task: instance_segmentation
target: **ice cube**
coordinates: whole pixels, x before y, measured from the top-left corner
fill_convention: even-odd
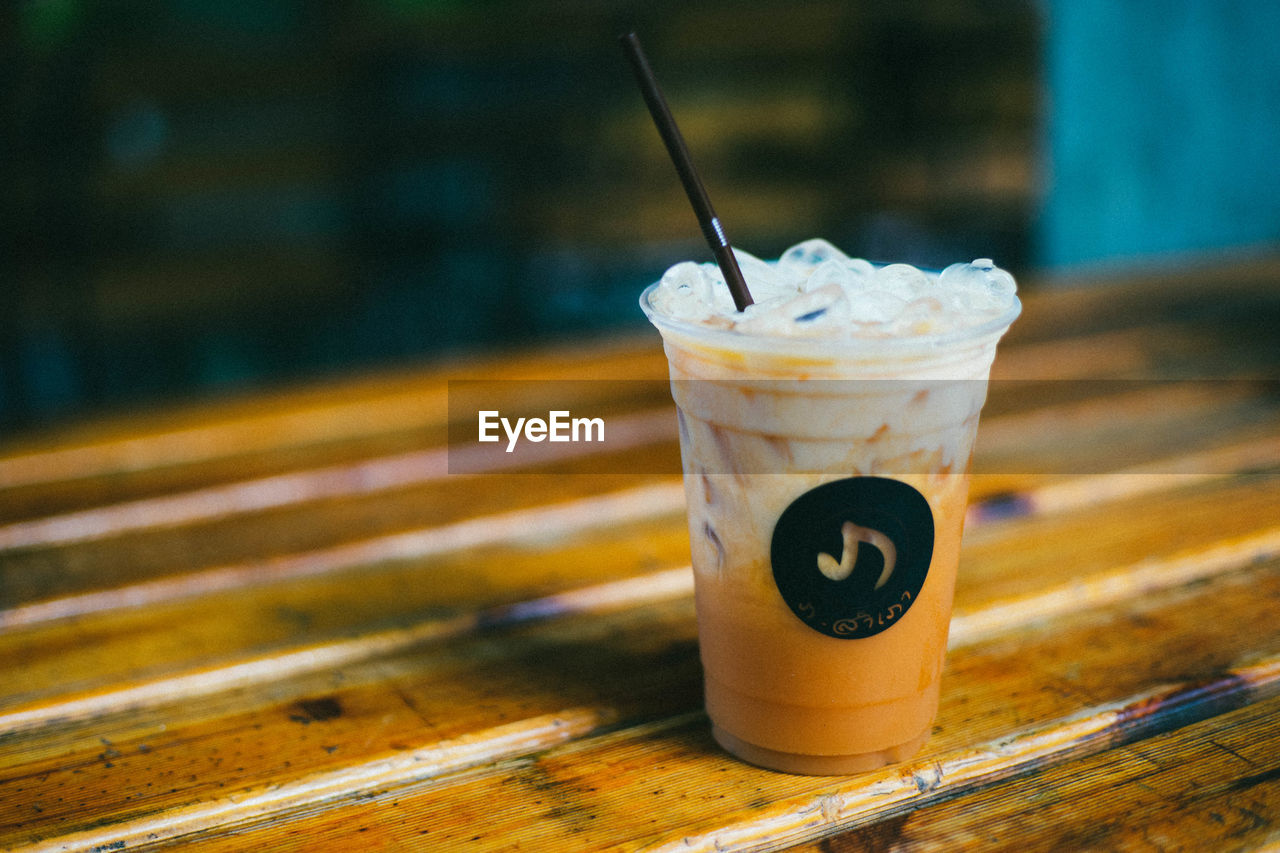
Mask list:
[[[1005,270],[997,267],[988,259],[973,262],[977,264],[982,263],[982,269],[985,274],[988,292],[994,296],[999,296],[1004,302],[1008,302],[1010,297],[1016,292],[1016,283],[1012,275]]]
[[[667,270],[662,277],[660,286],[668,290],[674,295],[681,295],[686,293],[697,292],[701,289],[704,280],[703,271],[699,265],[690,261],[686,261],[676,264]]]
[[[794,336],[818,336],[833,335],[848,327],[851,320],[850,302],[843,288],[833,283],[811,292],[804,293],[787,300],[749,306],[737,326],[744,331],[766,334],[784,334]]]
[[[876,269],[869,261],[861,258],[849,258],[846,265],[851,273],[856,277],[860,279],[870,279],[875,275]]]
[[[963,300],[960,304],[968,304],[975,307],[983,306],[983,310],[999,310],[1008,304],[1016,290],[1014,279],[1009,273],[995,266],[991,260],[983,258],[967,264],[961,263],[954,264],[943,270],[939,278],[939,287],[948,293]]]
[[[894,294],[907,301],[925,293],[931,288],[928,278],[922,271],[911,265],[899,263],[888,265],[876,271],[874,277],[874,288]]]
[[[734,254],[741,271],[754,300],[763,301],[785,294],[794,294],[798,288],[794,282],[788,281],[790,277],[780,273],[773,264],[768,263],[745,251],[734,249]]]
[[[652,298],[653,306],[662,313],[688,321],[704,321],[712,315],[733,309],[731,296],[718,294],[716,289],[725,290],[724,285],[715,283],[704,266],[691,262],[682,262],[668,269],[662,278]]]
[[[795,245],[787,249],[779,258],[778,267],[788,271],[806,273],[827,261],[846,261],[850,259],[839,249],[824,239],[814,238]]]
[[[838,284],[832,283],[806,293],[788,302],[788,309],[796,323],[829,325],[835,323],[847,323],[851,315],[850,303],[845,289]]]
[[[739,314],[717,264],[684,262],[669,269],[651,300],[655,309],[670,316],[724,328],[733,327],[772,334],[809,336],[935,334],[985,320],[1007,310],[1014,300],[1015,284],[1011,276],[987,258],[950,266],[937,278],[904,263],[875,268],[863,260],[850,258],[827,241],[814,239],[789,248],[777,263],[768,263],[744,251],[734,250],[756,304]]]
[[[839,284],[849,293],[854,293],[866,288],[871,280],[874,269],[868,262],[860,259],[829,259],[817,265],[801,283],[801,289],[807,292],[815,291],[829,284]]]
[[[705,302],[712,311],[719,313],[732,312],[736,311],[732,296],[724,280],[722,273],[717,264],[710,262],[696,264],[701,273],[702,280],[698,288],[699,298]]]
[[[808,292],[816,291],[831,284],[842,285],[850,278],[847,268],[841,261],[833,259],[822,262],[813,268],[806,277],[801,280],[801,290]]]

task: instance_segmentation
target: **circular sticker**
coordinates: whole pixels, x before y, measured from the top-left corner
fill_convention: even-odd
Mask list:
[[[776,585],[791,611],[811,628],[834,638],[855,639],[872,636],[894,625],[915,602],[924,583],[932,557],[934,542],[933,516],[927,500],[915,488],[901,481],[878,477],[855,477],[823,484],[801,495],[785,509],[777,521],[771,540],[771,562]]]

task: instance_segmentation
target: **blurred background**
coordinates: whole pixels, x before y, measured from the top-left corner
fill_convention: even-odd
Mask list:
[[[854,255],[935,266],[986,255],[1033,284],[1053,280],[1055,271],[1209,262],[1234,253],[1274,253],[1280,245],[1280,50],[1280,5],[1272,0],[917,0],[842,2],[383,0],[16,0],[0,12],[0,429],[12,434],[95,413],[202,397],[500,347],[641,330],[638,291],[679,259],[711,259],[615,41],[622,30],[638,30],[734,243],[765,258],[809,236],[824,235]]]

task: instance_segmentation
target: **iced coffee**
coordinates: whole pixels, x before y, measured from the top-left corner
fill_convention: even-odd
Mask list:
[[[954,265],[937,274],[900,264],[878,266],[847,256],[829,243],[814,239],[787,250],[775,263],[736,253],[756,304],[738,312],[714,264],[679,263],[643,294],[641,306],[663,336],[678,414],[706,701],[715,739],[730,752],[754,764],[795,773],[844,774],[907,759],[925,743],[936,712],[967,496],[969,463],[997,342],[1020,311],[1012,277],[986,260]]]

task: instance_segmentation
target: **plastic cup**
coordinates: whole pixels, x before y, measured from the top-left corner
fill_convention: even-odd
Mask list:
[[[857,772],[908,759],[924,745],[936,715],[968,489],[970,459],[997,342],[1021,310],[1018,303],[983,325],[948,334],[894,338],[825,339],[753,335],[666,318],[649,303],[657,284],[644,291],[640,306],[662,335],[678,413],[706,706],[715,738],[727,751],[753,764],[792,773],[827,775]]]

